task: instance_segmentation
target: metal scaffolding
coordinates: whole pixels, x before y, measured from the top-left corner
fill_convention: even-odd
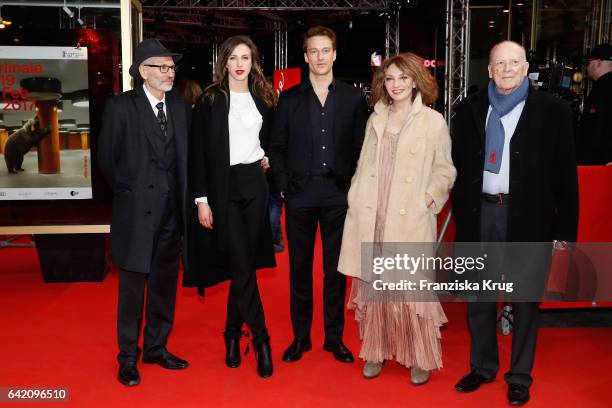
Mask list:
[[[212,47],[213,63],[217,59],[220,40],[219,30],[243,30],[258,29],[274,33],[274,63],[275,69],[287,68],[288,58],[288,43],[289,19],[277,12],[290,11],[339,13],[381,11],[387,16],[386,25],[385,52],[386,56],[399,54],[399,26],[401,1],[397,0],[142,0],[142,18],[144,22],[155,24],[159,21],[180,26],[188,26],[204,28],[205,32],[189,29],[176,29],[166,32],[154,32],[155,36],[164,42],[175,42],[204,44]],[[119,8],[119,0],[16,0],[10,1],[1,1],[2,5],[30,6],[39,7],[61,7],[65,5],[78,8]],[[256,11],[259,18],[255,24],[252,19],[224,13],[229,11]]]
[[[217,35],[213,35],[211,39],[212,45],[212,63],[213,67],[215,66],[219,55],[219,49],[223,41],[221,37]]]
[[[324,10],[328,11],[339,10],[376,10],[387,9],[392,1],[386,0],[282,0],[175,0],[145,0],[143,3],[145,7],[158,8],[162,8],[166,10],[181,9],[220,10],[252,10],[256,9],[263,10]]]
[[[288,33],[286,24],[279,22],[275,22],[274,39],[274,70],[286,69],[288,61]]]
[[[294,0],[211,0],[207,1],[197,0],[143,0],[143,21],[153,22],[160,17],[167,23],[205,27],[215,30],[247,30],[254,27],[253,21],[238,15],[231,16],[220,12],[235,11],[256,11],[258,18],[256,29],[274,32],[274,69],[283,69],[287,67],[288,59],[288,22],[282,14],[271,12],[294,11],[331,12],[383,11],[387,18],[386,23],[385,52],[386,56],[399,54],[400,14],[401,3],[396,0],[309,0],[302,1]],[[200,44],[210,44],[213,49],[212,54],[214,63],[218,55],[219,37],[214,35],[201,35],[188,33],[173,33],[178,41],[194,40]],[[171,42],[172,38],[157,35],[163,40]]]
[[[215,0],[210,1],[192,0],[143,0],[143,16],[145,21],[154,21],[156,15],[163,15],[164,21],[179,24],[193,24],[208,25],[212,27],[233,28],[250,28],[247,19],[236,16],[230,16],[214,12],[243,11],[255,11],[259,17],[264,17],[263,21],[258,20],[258,28],[268,31],[276,31],[275,22],[284,20],[282,14],[272,12],[300,11],[329,12],[356,12],[389,10],[396,7],[394,2],[387,0],[374,1],[370,0],[313,0],[307,1],[285,0]]]
[[[469,70],[469,0],[447,0],[446,29],[446,49],[444,115],[450,127],[452,118],[454,114],[454,109],[461,99],[466,96]]]
[[[391,12],[386,22],[385,53],[385,57],[387,58],[392,55],[396,55],[399,54],[400,46],[399,47],[400,41],[400,8],[398,8]]]

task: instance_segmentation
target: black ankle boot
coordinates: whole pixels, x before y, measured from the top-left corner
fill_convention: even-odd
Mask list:
[[[227,366],[231,368],[236,368],[240,365],[241,361],[240,348],[240,339],[233,337],[225,337],[226,352],[226,356],[225,361]]]
[[[269,340],[265,340],[254,344],[254,348],[257,361],[257,371],[259,375],[263,378],[267,378],[271,376],[273,372],[273,368],[272,359],[271,349]]]

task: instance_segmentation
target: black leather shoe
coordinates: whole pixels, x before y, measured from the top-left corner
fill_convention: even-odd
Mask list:
[[[509,384],[508,389],[508,400],[511,405],[519,406],[523,405],[528,402],[530,398],[529,389],[527,386],[520,384]]]
[[[259,375],[263,378],[268,378],[272,375],[273,371],[273,367],[271,349],[270,345],[269,340],[263,342],[254,344],[254,348],[257,361],[257,371]]]
[[[475,391],[484,383],[488,383],[492,382],[495,378],[487,378],[480,374],[475,372],[476,371],[472,371],[465,376],[455,385],[455,390],[466,393]]]
[[[236,368],[240,365],[241,361],[240,348],[240,342],[239,338],[229,338],[225,337],[226,352],[226,356],[225,361],[227,366],[231,368]]]
[[[350,350],[343,344],[341,340],[331,342],[325,342],[323,347],[325,351],[332,352],[336,360],[346,363],[350,363],[354,362],[354,358]]]
[[[154,357],[143,357],[143,362],[149,364],[158,364],[164,368],[173,370],[184,369],[190,366],[188,362],[175,356],[171,353],[165,350],[160,356]]]
[[[138,371],[136,366],[136,362],[129,361],[120,365],[118,376],[118,380],[123,384],[127,386],[135,386],[140,384],[141,379]]]
[[[310,339],[301,339],[295,338],[291,344],[285,351],[282,357],[283,361],[290,362],[296,361],[302,358],[303,352],[310,351],[312,348],[312,344]]]

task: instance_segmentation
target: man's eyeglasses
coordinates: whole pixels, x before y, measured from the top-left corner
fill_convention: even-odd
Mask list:
[[[171,70],[176,73],[179,69],[180,68],[176,65],[171,66],[165,65],[143,64],[148,67],[158,67],[161,73],[166,73],[170,70]]]

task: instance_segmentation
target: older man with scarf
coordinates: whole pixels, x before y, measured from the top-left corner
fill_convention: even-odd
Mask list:
[[[525,50],[520,44],[505,40],[491,48],[488,70],[490,80],[487,91],[469,96],[457,108],[452,127],[452,158],[458,173],[452,195],[458,242],[532,242],[575,241],[577,231],[578,211],[577,171],[572,131],[572,115],[566,103],[550,94],[530,89],[527,77],[528,67]],[[494,381],[499,368],[499,362],[496,331],[496,302],[468,303],[468,321],[471,335],[470,372],[455,385],[456,390],[463,392],[475,392],[482,384]],[[514,323],[510,369],[504,374],[508,387],[508,402],[513,405],[524,405],[530,399],[529,389],[533,380],[531,376],[535,353],[539,312],[537,302],[514,303]]]

